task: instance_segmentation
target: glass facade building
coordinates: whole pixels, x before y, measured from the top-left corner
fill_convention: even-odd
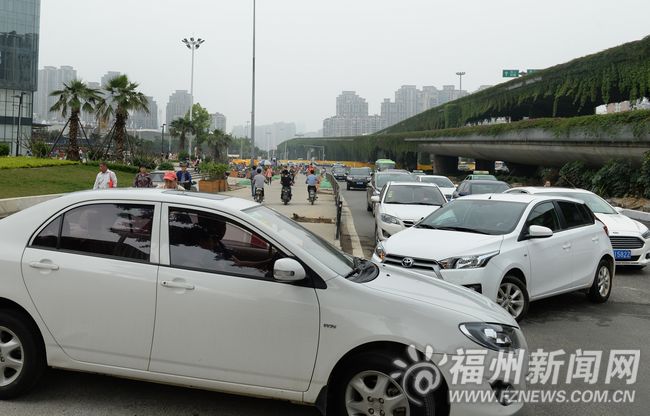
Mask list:
[[[24,142],[31,136],[33,112],[33,97],[37,87],[39,33],[40,15],[40,0],[0,0],[0,143],[4,143],[10,146],[12,154],[25,152]],[[20,133],[17,131],[20,124]]]

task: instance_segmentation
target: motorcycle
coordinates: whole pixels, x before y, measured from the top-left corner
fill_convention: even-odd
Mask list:
[[[313,205],[317,197],[316,196],[316,190],[313,188],[309,188],[309,195],[308,199],[311,205]]]
[[[264,192],[262,188],[256,188],[254,199],[256,202],[261,204],[263,202],[264,196]]]
[[[282,188],[281,195],[281,199],[284,204],[285,205],[289,204],[288,203],[291,199],[291,188],[287,186],[283,186]]]

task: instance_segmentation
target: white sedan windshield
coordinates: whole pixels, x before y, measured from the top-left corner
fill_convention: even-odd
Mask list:
[[[273,230],[275,235],[300,247],[318,259],[323,264],[337,273],[342,276],[348,275],[354,267],[354,260],[340,251],[321,238],[306,229],[295,222],[276,212],[263,206],[257,206],[243,211],[243,212]]]
[[[433,213],[420,222],[416,227],[421,228],[437,229],[457,231],[472,232],[481,234],[500,235],[508,234],[514,230],[522,215],[527,205],[519,202],[512,202],[488,200],[468,200],[458,199],[446,205]]]

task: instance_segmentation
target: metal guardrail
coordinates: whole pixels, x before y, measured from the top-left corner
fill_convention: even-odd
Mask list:
[[[334,200],[337,208],[336,211],[336,226],[335,239],[340,239],[340,234],[342,211],[342,202],[340,192],[340,187],[338,182],[330,172],[326,173],[326,177],[328,181],[332,186],[334,196]]]

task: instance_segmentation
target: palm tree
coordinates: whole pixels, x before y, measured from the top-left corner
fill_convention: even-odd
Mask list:
[[[95,104],[102,99],[100,90],[90,88],[82,80],[74,79],[67,84],[63,83],[64,89],[54,91],[49,95],[54,96],[59,96],[56,102],[49,110],[55,112],[60,112],[64,119],[68,114],[68,108],[70,111],[70,116],[68,120],[69,126],[69,137],[67,151],[67,159],[79,161],[79,148],[77,138],[79,131],[80,121],[79,117],[82,110],[86,112],[93,112]]]
[[[172,137],[179,137],[179,151],[183,151],[186,147],[186,135],[189,133],[194,134],[194,126],[188,117],[180,117],[173,120],[170,124],[170,133]]]
[[[213,150],[213,155],[215,160],[222,161],[227,158],[227,148],[231,145],[233,141],[233,137],[229,134],[225,133],[219,129],[215,129],[214,131],[209,133],[206,137],[206,142]],[[225,158],[221,157],[223,156],[222,150],[226,150]]]
[[[119,160],[123,159],[124,151],[124,143],[127,136],[126,125],[130,111],[143,111],[149,114],[148,101],[145,95],[137,90],[139,84],[130,81],[126,75],[119,75],[107,81],[103,87],[106,92],[106,97],[99,101],[96,107],[96,112],[101,120],[105,122],[114,117],[114,134],[116,146],[116,155]]]

